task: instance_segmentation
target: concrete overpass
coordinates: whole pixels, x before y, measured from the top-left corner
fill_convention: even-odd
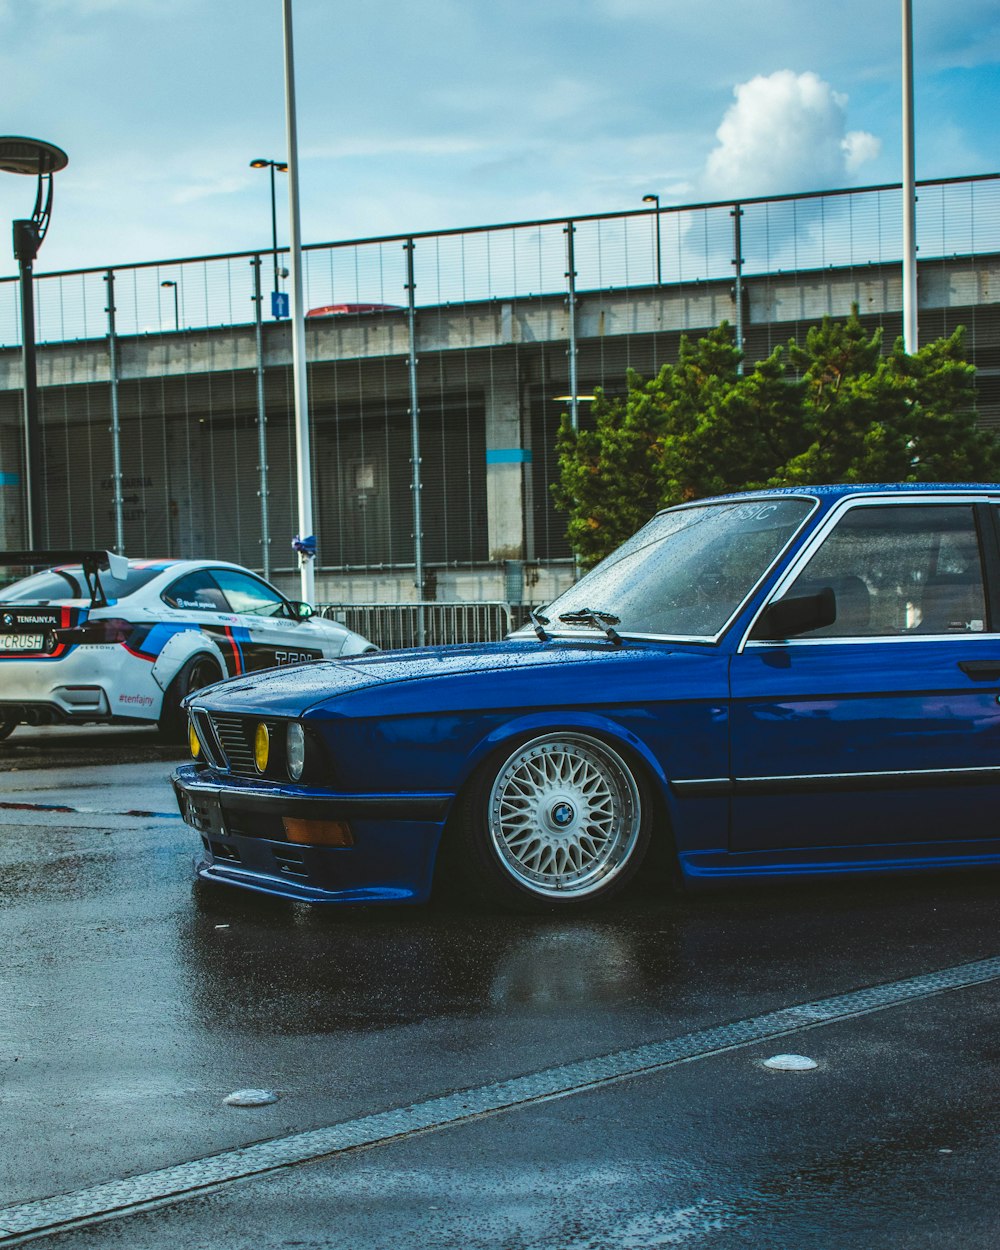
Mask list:
[[[310,319],[307,331],[319,559],[316,596],[323,600],[413,599],[410,416],[411,360],[419,398],[424,554],[438,598],[505,598],[527,565],[526,597],[546,599],[568,579],[569,555],[547,489],[555,475],[553,440],[570,382],[570,343],[576,344],[577,393],[621,390],[629,366],[647,376],[676,355],[681,334],[699,334],[725,320],[741,324],[748,359],[755,360],[828,315],[845,316],[856,303],[865,322],[884,326],[888,344],[901,330],[901,268],[892,264],[742,276],[742,308],[736,308],[734,282],[720,280],[577,292],[573,318],[567,293],[417,307],[412,344],[405,309]],[[39,347],[38,371],[45,452],[47,544],[111,545],[115,498],[109,425],[116,417],[124,466],[120,490],[128,554],[216,555],[262,568],[267,537],[271,575],[293,577],[294,451],[291,417],[291,333],[287,322],[115,337],[56,342]],[[1000,425],[1000,254],[924,260],[919,279],[921,340],[967,326],[981,422]],[[17,348],[0,349],[0,545],[20,544],[21,362]],[[269,535],[262,532],[261,490],[266,490]]]

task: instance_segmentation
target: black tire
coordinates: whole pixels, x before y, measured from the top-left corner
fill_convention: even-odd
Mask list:
[[[15,719],[0,715],[0,740],[6,739],[17,727],[20,722]]]
[[[490,901],[515,910],[566,914],[603,904],[620,893],[639,869],[649,847],[652,805],[646,781],[606,741],[581,732],[553,732],[526,740],[492,757],[474,777],[460,800],[451,848],[452,862],[467,887]]]
[[[158,725],[161,738],[170,743],[185,742],[187,733],[187,717],[181,706],[182,700],[188,695],[221,679],[222,674],[217,661],[207,654],[198,654],[188,659],[168,687],[165,693]]]

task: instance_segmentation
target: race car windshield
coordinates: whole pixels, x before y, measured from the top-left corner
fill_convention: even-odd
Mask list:
[[[665,635],[671,637],[714,638],[721,632],[793,536],[813,507],[812,501],[795,497],[686,506],[659,515],[544,610],[545,617],[564,626],[574,613],[589,612],[594,603],[617,618],[615,626],[618,633]]]
[[[91,599],[81,565],[68,565],[38,573],[14,582],[0,590],[0,602],[40,603],[69,599]],[[156,577],[161,570],[153,568],[130,568],[124,581],[113,579],[107,569],[100,573],[101,584],[108,599],[120,599],[130,595]]]

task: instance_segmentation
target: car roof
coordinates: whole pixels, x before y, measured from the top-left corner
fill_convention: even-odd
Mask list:
[[[946,494],[1000,492],[1000,483],[991,483],[896,482],[887,483],[823,484],[766,488],[750,491],[735,492],[688,501],[672,507],[682,507],[700,504],[780,497],[809,497],[832,500],[853,496],[896,494],[903,495],[916,493],[925,494],[933,493]]]
[[[188,569],[211,568],[222,568],[233,569],[259,576],[253,570],[226,560],[204,558],[200,559],[184,558],[128,558],[129,569],[148,569],[156,572],[181,571]],[[58,568],[79,567],[78,563],[66,563],[52,566]]]

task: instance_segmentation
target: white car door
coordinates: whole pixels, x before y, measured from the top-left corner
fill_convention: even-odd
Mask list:
[[[295,618],[287,601],[276,590],[261,579],[239,570],[226,568],[213,568],[211,572],[239,623],[235,631],[243,653],[244,671],[252,671],[324,658],[332,658],[339,654],[342,639],[337,633],[309,629],[310,622]]]

